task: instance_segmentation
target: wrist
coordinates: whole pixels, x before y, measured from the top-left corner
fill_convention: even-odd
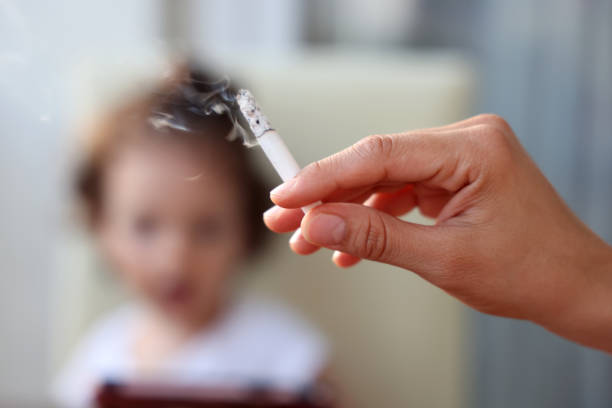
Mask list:
[[[549,330],[569,339],[590,347],[598,348],[612,353],[612,248],[596,236],[594,240],[589,240],[590,244],[577,252],[571,262],[565,262],[559,266],[557,276],[564,282],[552,286],[559,291],[551,294],[556,298],[552,304],[556,306],[544,314],[533,319],[536,323],[540,324]]]

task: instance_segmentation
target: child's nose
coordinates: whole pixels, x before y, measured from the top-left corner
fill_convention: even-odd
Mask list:
[[[188,237],[184,234],[178,232],[170,234],[164,239],[162,244],[155,255],[159,269],[163,271],[166,274],[174,275],[184,273],[185,270],[189,263],[190,253],[190,245]]]

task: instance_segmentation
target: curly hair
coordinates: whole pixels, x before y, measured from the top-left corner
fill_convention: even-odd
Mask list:
[[[104,170],[113,152],[126,142],[141,139],[161,137],[196,145],[208,150],[215,149],[215,154],[224,158],[223,162],[229,169],[228,173],[239,188],[245,219],[247,223],[249,254],[254,254],[261,248],[267,231],[263,225],[261,214],[270,205],[268,195],[268,185],[257,170],[246,148],[237,140],[228,140],[227,136],[234,130],[234,123],[228,115],[202,114],[200,108],[194,104],[194,93],[205,92],[204,85],[213,83],[211,75],[202,70],[179,67],[169,79],[160,83],[157,89],[130,99],[101,117],[94,129],[88,136],[89,143],[74,177],[74,188],[78,201],[81,205],[88,225],[93,228],[99,220],[101,214]],[[161,114],[180,122],[180,126],[153,126],[150,119]]]

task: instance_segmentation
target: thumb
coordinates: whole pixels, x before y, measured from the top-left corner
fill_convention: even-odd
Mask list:
[[[442,237],[438,227],[420,225],[404,221],[398,218],[375,209],[358,204],[346,203],[328,203],[319,206],[309,212],[302,220],[301,227],[304,238],[313,244],[344,252],[357,257],[395,265],[418,273],[433,268],[437,269],[444,253],[444,247]]]

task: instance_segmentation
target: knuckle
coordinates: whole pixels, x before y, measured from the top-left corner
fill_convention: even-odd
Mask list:
[[[481,124],[476,127],[474,142],[480,148],[486,149],[489,154],[492,153],[497,155],[506,153],[510,151],[512,145],[510,137],[496,126],[488,124]]]
[[[499,129],[498,127],[492,126],[488,126],[486,131],[490,142],[494,147],[499,149],[503,148],[507,148],[509,146],[507,134]]]
[[[497,114],[489,113],[483,113],[485,114],[478,115],[478,117],[482,123],[490,125],[496,127],[501,131],[508,134],[512,134],[512,129],[508,122],[504,118]]]
[[[315,161],[311,163],[304,167],[300,173],[303,175],[316,176],[321,174],[324,173],[326,165],[325,165],[324,161],[328,159],[320,159],[322,160]]]
[[[317,172],[315,173],[320,173],[324,171],[324,167],[323,160],[319,160],[312,163],[312,171]]]
[[[362,257],[367,259],[376,260],[382,259],[388,251],[388,232],[384,222],[379,214],[374,213],[369,215],[366,220],[358,237],[360,245],[361,258]]]
[[[390,135],[371,135],[366,137],[354,145],[356,153],[363,157],[380,156],[385,157],[390,155],[393,150],[393,137]]]

